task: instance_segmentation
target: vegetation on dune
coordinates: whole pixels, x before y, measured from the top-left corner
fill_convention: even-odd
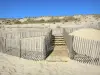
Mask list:
[[[21,24],[21,22],[17,20],[12,21],[15,23],[13,24]]]
[[[0,24],[10,25],[15,24],[21,24],[21,22],[20,21],[15,19],[10,20],[4,19],[6,20],[2,20],[2,22]]]
[[[42,20],[37,20],[29,18],[28,17],[27,21],[22,22],[26,24],[29,23],[54,23],[55,24],[57,22],[61,22],[61,21],[65,22],[74,21],[79,21],[79,19],[78,18],[74,18],[73,16],[69,17],[64,17],[63,19],[59,19],[59,17],[52,17],[48,20],[40,19]]]
[[[22,23],[24,24],[33,23],[33,20],[29,18],[27,20]]]
[[[98,20],[99,18],[100,20],[100,14],[96,14],[92,16]]]
[[[12,25],[11,20],[5,20],[4,19],[3,24],[6,24],[11,25],[11,23]]]
[[[27,24],[31,23],[29,24],[38,23],[54,23],[55,24],[57,22],[64,22],[75,21],[79,21],[79,19],[77,18],[72,17],[74,16],[68,16],[70,17],[67,16],[63,18],[55,17],[52,16],[48,18],[51,18],[47,20],[43,19],[37,20],[37,17],[27,17],[22,19],[22,20],[26,19],[28,19],[22,22],[21,23],[20,19],[15,19],[9,20],[5,19],[4,22],[0,23],[1,24],[10,24],[8,25],[15,24]],[[43,17],[38,17],[41,18]]]
[[[63,22],[63,24],[66,22],[75,22],[75,23],[80,21],[82,19],[80,17],[76,18],[78,17],[70,16],[50,16],[48,17],[42,16],[40,17],[27,17],[20,19],[2,19],[0,22],[0,24],[10,24],[8,25],[15,24],[28,24],[41,23],[54,23],[55,24],[57,22]],[[100,18],[100,14],[93,14],[93,17],[97,20],[99,20]],[[83,15],[83,16],[85,19],[88,18],[87,15]],[[90,16],[90,18],[91,18],[91,17]],[[86,22],[87,22],[87,21],[86,20]]]
[[[45,21],[44,19],[37,20],[33,19],[29,19],[31,18],[27,19],[27,21],[22,22],[26,24],[29,23],[51,23],[60,22],[60,19],[56,19],[52,17],[51,18],[51,19]]]
[[[73,17],[74,16],[68,16],[70,17],[65,17],[62,19],[66,22],[73,21],[79,21],[81,19],[77,18]]]
[[[27,21],[24,21],[23,24],[25,24],[32,23],[30,24],[35,23],[45,23],[45,20],[43,19],[39,20],[29,19],[31,18],[27,19]]]
[[[59,18],[51,17],[52,18],[46,21],[49,22],[54,22],[52,23],[56,22],[60,22],[61,20]]]

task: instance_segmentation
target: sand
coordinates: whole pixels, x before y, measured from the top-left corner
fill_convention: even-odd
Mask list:
[[[91,28],[87,28],[83,29],[80,29],[69,34],[70,35],[78,36],[84,38],[92,40],[95,40],[100,41],[100,30],[98,30]]]
[[[55,62],[55,61],[60,62],[66,62],[71,58],[68,57],[67,46],[61,46],[63,45],[59,46],[54,46],[53,52],[46,58],[46,61]]]
[[[0,75],[100,75],[100,66],[96,66],[80,63],[70,60],[67,62],[54,62],[40,61],[36,62],[31,60],[27,60],[13,56],[8,55],[1,53],[0,54]],[[43,23],[37,24],[26,24],[26,28],[27,27],[45,27],[43,26],[49,27],[53,29],[57,27],[58,26],[63,27],[63,28],[67,26],[68,25],[86,25],[94,23],[92,24],[96,25],[99,21],[100,23],[100,20],[96,21],[98,20],[94,20],[94,18],[90,17],[87,18],[85,17],[80,16],[79,18],[81,18],[81,21],[75,23],[75,22],[58,23],[52,24],[54,23],[47,23],[41,24]],[[7,27],[24,27],[25,25],[4,25]],[[24,21],[26,21],[26,19],[21,20]],[[90,33],[88,34],[87,35],[87,36],[91,34]],[[84,31],[85,35],[87,34]],[[97,35],[95,34],[96,36],[98,35],[99,37],[98,33]],[[94,31],[92,32],[95,33]],[[86,21],[88,22],[85,22]]]
[[[70,60],[67,62],[54,62],[40,61],[36,62],[31,60],[27,60],[13,56],[8,55],[0,53],[0,75],[100,75],[100,66],[96,66],[80,63]]]

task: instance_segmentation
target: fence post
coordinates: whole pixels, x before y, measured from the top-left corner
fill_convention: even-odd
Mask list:
[[[69,46],[69,57],[72,59],[74,59],[74,57],[76,54],[73,49],[73,36],[70,36],[69,34],[69,40],[68,38],[69,42],[68,40],[69,44],[68,42]]]
[[[5,41],[5,50],[4,48],[5,51],[3,52],[6,52],[6,38]]]
[[[20,49],[20,59],[21,57],[21,39],[19,39],[19,43]]]
[[[68,50],[68,54],[69,58],[74,59],[75,54],[76,54],[73,49],[73,36],[67,34],[69,34],[69,33],[65,31],[67,30],[63,29],[63,33],[64,39],[66,43]]]

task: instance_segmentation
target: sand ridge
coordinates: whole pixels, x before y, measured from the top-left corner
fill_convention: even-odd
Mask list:
[[[87,28],[83,29],[80,29],[69,34],[70,35],[77,36],[88,39],[93,40],[95,40],[100,41],[100,30],[98,30],[91,28]]]

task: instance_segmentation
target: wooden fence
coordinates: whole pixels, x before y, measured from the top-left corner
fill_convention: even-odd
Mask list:
[[[68,33],[65,29],[63,33],[64,37],[64,38],[66,42],[66,44],[68,48],[68,52],[70,59],[79,61],[80,62],[91,64],[98,65],[100,65],[100,41],[98,41],[86,39],[79,37],[69,35],[69,31]]]
[[[1,33],[2,36],[0,38],[0,48],[1,48],[0,52],[1,52],[11,55],[21,57],[27,59],[38,60],[42,60],[46,58],[47,52],[49,52],[51,45],[51,38],[52,32],[53,31],[49,30],[46,32],[32,32],[32,35],[30,31],[28,32],[24,31],[26,32],[19,32],[21,33],[17,32],[11,32],[13,31],[4,33],[2,31],[2,35]]]

